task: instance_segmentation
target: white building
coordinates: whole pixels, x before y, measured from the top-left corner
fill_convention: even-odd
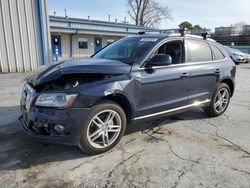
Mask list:
[[[241,34],[241,30],[237,27],[235,26],[231,26],[229,27],[219,27],[215,28],[215,36],[237,36]]]
[[[243,35],[250,35],[250,25],[244,25],[243,28]]]
[[[48,29],[49,29],[47,11],[47,0],[41,0],[0,0],[0,42],[1,46],[0,51],[0,72],[18,72],[29,71],[33,70],[37,67],[49,61],[50,39]]]

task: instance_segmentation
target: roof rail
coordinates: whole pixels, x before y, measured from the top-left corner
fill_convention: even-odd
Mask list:
[[[207,39],[209,35],[209,33],[207,32],[203,33],[200,35],[202,36],[204,40],[208,40]]]
[[[184,36],[186,34],[187,30],[186,28],[179,28],[175,29],[163,29],[165,30],[159,29],[159,30],[141,31],[138,32],[139,35],[143,35],[147,33],[153,33],[164,34],[168,35],[175,34],[181,34],[181,36]]]
[[[160,34],[161,33],[160,30],[148,30],[144,31],[140,31],[136,34],[140,35],[144,35],[148,33],[155,33]]]
[[[202,39],[203,38],[205,40],[214,41],[216,41],[210,38],[208,38],[210,35],[210,33],[206,32],[201,34],[201,36],[197,35],[191,34],[188,32],[187,28],[178,28],[176,29],[171,29],[157,30],[143,31],[139,31],[138,33],[139,35],[143,35],[148,33],[152,33],[165,34],[165,35],[174,37],[175,36],[186,36],[196,38]]]

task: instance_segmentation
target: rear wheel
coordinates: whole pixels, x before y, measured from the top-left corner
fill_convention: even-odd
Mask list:
[[[214,93],[211,101],[209,106],[204,108],[204,110],[209,116],[214,117],[222,115],[226,110],[229,104],[231,95],[230,89],[228,85],[224,83],[222,83],[218,85]]]
[[[98,104],[91,108],[91,111],[89,116],[86,120],[83,126],[82,131],[79,147],[87,154],[99,154],[107,151],[114,147],[118,143],[122,137],[125,131],[126,127],[126,116],[122,108],[117,104],[112,101],[105,101]]]

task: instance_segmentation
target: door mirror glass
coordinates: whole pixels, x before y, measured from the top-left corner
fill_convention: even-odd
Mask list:
[[[172,57],[170,55],[166,54],[157,54],[151,58],[148,62],[146,66],[148,67],[157,66],[167,66],[172,64]]]

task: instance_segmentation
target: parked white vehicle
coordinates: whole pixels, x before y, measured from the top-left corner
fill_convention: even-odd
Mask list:
[[[250,54],[245,54],[247,62],[250,62]]]
[[[237,49],[235,49],[225,46],[226,51],[228,52],[230,56],[236,64],[243,63],[247,63],[248,59],[247,60],[246,54],[245,54],[239,50]]]

